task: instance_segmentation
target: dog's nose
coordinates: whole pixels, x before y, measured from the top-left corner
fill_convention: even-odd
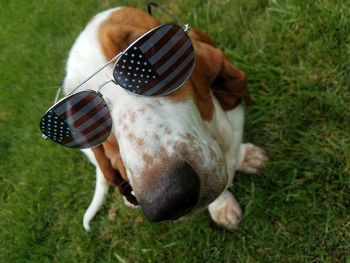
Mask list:
[[[164,174],[159,176],[159,180],[150,187],[148,187],[148,192],[143,194],[140,197],[140,205],[146,217],[150,220],[155,222],[165,220],[175,220],[189,212],[199,202],[200,183],[198,175],[188,163],[184,162],[179,165],[174,169],[171,169],[165,176]]]

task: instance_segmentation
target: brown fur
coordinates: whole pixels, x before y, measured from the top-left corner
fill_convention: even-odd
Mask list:
[[[125,49],[134,41],[140,36],[146,32],[153,28],[159,24],[159,22],[151,16],[145,15],[146,13],[138,9],[134,8],[130,8],[126,7],[121,9],[114,12],[101,24],[99,32],[99,40],[102,47],[103,52],[108,60],[112,59],[115,55],[119,53]]]
[[[214,106],[211,95],[211,91],[215,95],[224,110],[230,110],[237,106],[240,102],[242,96],[249,102],[249,94],[247,88],[247,81],[245,73],[236,68],[210,38],[207,34],[195,29],[191,29],[189,35],[192,41],[194,47],[196,58],[196,62],[194,70],[188,82],[180,89],[166,96],[172,103],[185,100],[192,96],[203,119],[209,121],[213,118]],[[133,8],[123,8],[112,13],[107,20],[102,23],[99,32],[99,40],[104,54],[107,60],[112,59],[115,55],[124,50],[134,41],[143,34],[158,25],[160,23],[151,16],[141,10]],[[118,143],[115,137],[111,136],[108,140],[101,145],[92,149],[95,155],[99,165],[106,179],[113,184],[120,186],[121,182],[127,180],[125,168],[121,159],[119,151]],[[144,154],[143,158],[148,163],[154,163],[150,156]],[[150,167],[152,173],[159,172]],[[142,144],[142,139],[137,143]]]
[[[126,197],[129,202],[133,204],[137,205],[138,203],[135,197],[131,194],[132,188],[128,183],[125,168],[120,156],[119,147],[116,139],[112,134],[103,144],[98,146],[91,149],[94,154],[98,164],[103,174],[107,181],[118,187],[121,194]]]

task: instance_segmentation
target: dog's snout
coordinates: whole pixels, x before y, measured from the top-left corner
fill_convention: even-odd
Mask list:
[[[143,194],[140,198],[140,205],[146,217],[152,221],[175,220],[189,212],[195,207],[199,200],[200,184],[199,177],[192,167],[188,163],[184,162],[170,170],[167,174],[160,175],[159,179],[157,183],[148,188],[149,192]]]

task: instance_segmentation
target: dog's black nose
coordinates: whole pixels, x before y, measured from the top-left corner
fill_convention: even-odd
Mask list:
[[[189,212],[197,204],[199,199],[200,185],[199,177],[193,169],[188,163],[184,162],[176,167],[175,169],[171,169],[167,174],[159,175],[159,180],[154,180],[152,186],[147,187],[148,191],[147,193],[143,193],[139,200],[142,209],[146,217],[150,220],[155,222],[165,220],[175,220]]]

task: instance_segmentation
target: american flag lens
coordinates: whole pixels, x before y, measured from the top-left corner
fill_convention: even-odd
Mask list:
[[[94,91],[89,90],[79,92],[64,98],[49,109],[42,118],[40,122],[40,128],[44,136],[63,146],[80,149],[94,147],[104,142],[108,137],[111,131],[112,125],[112,121],[108,107],[102,97]]]
[[[181,87],[188,79],[192,73],[194,67],[195,59],[194,51],[190,38],[183,29],[179,26],[171,24],[164,24],[146,33],[138,39],[121,54],[113,69],[113,76],[115,80],[120,86],[129,91],[138,94],[148,96],[165,95],[170,93]],[[50,139],[57,143],[67,147],[81,149],[94,147],[104,142],[111,133],[112,121],[109,110],[105,102],[99,93],[91,90],[84,90],[65,97],[54,105],[45,113],[40,122],[40,128],[45,139]],[[84,82],[77,87],[79,87],[93,76],[101,70],[99,70]]]
[[[172,92],[182,86],[190,76],[193,70],[195,57],[193,47],[190,39],[183,29],[179,26],[170,24],[164,24],[150,31],[140,38],[125,50],[116,63],[113,72],[114,79],[119,85],[131,92],[146,96],[165,95]]]

